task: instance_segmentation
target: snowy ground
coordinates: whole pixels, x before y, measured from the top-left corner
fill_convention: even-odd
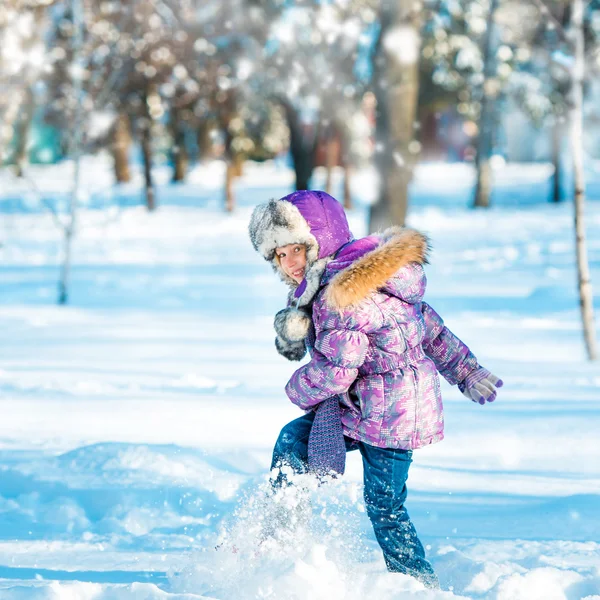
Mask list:
[[[273,347],[272,314],[283,305],[285,290],[251,248],[245,230],[253,203],[289,191],[291,173],[268,166],[252,168],[238,186],[240,209],[232,216],[221,214],[220,200],[221,167],[217,164],[195,170],[188,186],[159,188],[160,209],[152,216],[139,207],[137,184],[114,191],[104,162],[93,161],[86,170],[89,209],[81,211],[69,308],[54,306],[61,238],[50,214],[41,208],[32,187],[0,175],[0,470],[0,599],[193,599],[403,599],[480,598],[500,600],[600,600],[600,367],[585,362],[576,295],[571,206],[541,203],[549,188],[546,167],[510,167],[498,174],[497,209],[474,213],[466,210],[471,173],[460,165],[422,167],[415,181],[411,225],[428,232],[433,243],[427,299],[488,367],[506,381],[497,403],[477,406],[445,384],[446,441],[416,453],[410,475],[408,507],[445,591],[432,593],[410,578],[387,573],[362,505],[359,456],[351,454],[345,479],[313,493],[314,527],[301,529],[290,546],[258,554],[252,535],[267,510],[260,502],[272,445],[282,425],[301,413],[286,400],[282,389],[294,366],[278,356]],[[589,251],[596,290],[600,289],[600,200],[588,204]],[[33,171],[34,184],[52,202],[64,202],[65,168]],[[359,206],[349,216],[355,233],[364,234],[365,206]],[[353,187],[368,201],[369,175],[356,176]]]

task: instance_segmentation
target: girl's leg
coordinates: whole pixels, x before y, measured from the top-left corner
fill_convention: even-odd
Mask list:
[[[271,471],[275,468],[289,467],[294,474],[304,474],[308,472],[308,442],[311,428],[316,414],[313,410],[301,417],[288,423],[281,431],[274,447],[271,466]],[[357,449],[359,443],[345,436],[346,451],[352,451]],[[283,483],[289,483],[286,479],[285,474],[280,471],[275,480],[274,487],[281,487]]]
[[[427,587],[438,588],[439,582],[430,564],[425,558],[425,552],[404,505],[407,494],[406,482],[410,465],[412,461],[412,451],[379,448],[361,443],[360,448],[363,460],[364,472],[364,495],[368,515],[373,525],[376,538],[382,549],[388,570],[411,575],[423,582]]]
[[[311,513],[310,501],[306,491],[299,486],[292,486],[291,475],[308,473],[308,440],[315,412],[311,412],[289,423],[283,427],[274,446],[271,467],[271,471],[275,470],[270,481],[271,485],[271,494],[267,497],[271,500],[266,506],[260,538],[260,543],[264,543],[268,540],[274,540],[284,545],[292,543],[298,529],[308,523]]]
[[[288,482],[285,475],[281,469],[285,470],[285,467],[289,467],[294,474],[303,474],[308,472],[308,441],[311,428],[315,413],[312,411],[303,416],[292,421],[282,428],[274,447],[271,466],[271,470],[278,467],[280,470],[272,485],[277,488]]]
[[[289,478],[292,474],[303,474],[308,473],[308,443],[310,431],[316,414],[312,411],[289,423],[282,429],[274,447],[272,460],[271,469],[279,469],[271,481],[273,502],[270,506],[271,511],[265,520],[262,533],[263,542],[270,538],[278,540],[283,544],[292,543],[298,527],[308,523],[311,516],[311,508],[309,491],[301,486],[293,486]],[[346,437],[346,447],[348,451],[358,448],[354,441]]]

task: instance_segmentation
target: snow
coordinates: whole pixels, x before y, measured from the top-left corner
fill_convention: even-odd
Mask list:
[[[420,36],[414,27],[406,26],[398,26],[388,31],[385,35],[383,42],[386,52],[401,64],[411,65],[416,63],[419,57],[420,41]]]
[[[360,457],[350,453],[345,478],[310,491],[313,519],[287,531],[277,510],[296,508],[298,497],[290,496],[278,507],[264,499],[271,448],[282,425],[301,414],[286,399],[282,388],[295,367],[277,355],[273,347],[272,316],[284,303],[285,289],[251,247],[245,230],[254,203],[290,191],[292,173],[273,164],[249,165],[236,187],[239,207],[233,215],[222,213],[222,164],[197,166],[186,185],[169,186],[167,167],[156,168],[160,208],[152,215],[142,209],[139,173],[130,185],[113,188],[107,160],[86,157],[82,176],[89,200],[79,216],[80,230],[75,242],[70,306],[55,307],[61,233],[31,186],[0,172],[0,411],[0,600],[9,599],[321,599],[449,599],[536,600],[600,598],[600,407],[600,367],[585,361],[576,289],[572,206],[548,204],[551,169],[548,165],[508,165],[497,168],[494,209],[474,212],[467,209],[473,182],[472,168],[464,165],[421,165],[415,174],[410,224],[429,233],[433,246],[427,298],[487,367],[506,381],[495,404],[480,407],[443,382],[447,426],[445,441],[414,453],[407,506],[442,583],[442,591],[427,590],[411,578],[387,572],[363,506]],[[597,299],[600,282],[600,181],[591,165],[587,214],[589,252]],[[31,168],[36,187],[59,209],[67,196],[70,164]],[[349,215],[355,235],[365,234],[366,202],[373,200],[374,174],[364,170],[351,180],[357,206]],[[263,522],[280,523],[280,544],[260,544],[259,533]]]

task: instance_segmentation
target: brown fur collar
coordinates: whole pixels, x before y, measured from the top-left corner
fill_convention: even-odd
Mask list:
[[[370,252],[366,254],[333,277],[326,290],[326,302],[332,308],[339,311],[359,303],[367,297],[374,291],[382,287],[397,271],[411,262],[426,264],[429,247],[428,238],[416,230],[399,227],[392,227],[382,232],[380,245]]]

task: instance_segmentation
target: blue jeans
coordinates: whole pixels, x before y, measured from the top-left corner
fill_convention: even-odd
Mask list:
[[[372,524],[376,538],[382,550],[388,570],[411,575],[423,582],[427,587],[440,587],[437,578],[430,564],[425,558],[425,551],[404,505],[407,495],[406,483],[409,467],[412,461],[412,451],[393,449],[379,448],[346,437],[346,450],[350,451],[358,449],[362,455],[364,474],[364,496],[367,512]],[[308,473],[308,439],[315,413],[310,412],[286,425],[281,431],[274,448],[271,469],[288,464],[296,474]],[[274,482],[275,488],[286,484],[285,476],[280,473]]]

